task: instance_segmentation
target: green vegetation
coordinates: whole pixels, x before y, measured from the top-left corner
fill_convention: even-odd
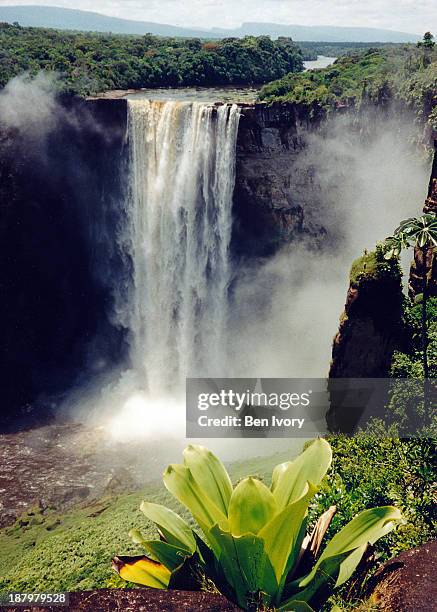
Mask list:
[[[139,36],[110,35],[67,32],[38,28],[27,28],[2,23],[0,27],[0,86],[4,86],[13,77],[28,71],[33,75],[42,70],[59,72],[64,89],[83,95],[91,94],[110,89],[124,89],[128,88],[242,84],[264,83],[283,76],[288,73],[302,71],[303,65],[301,51],[290,39],[284,38],[279,41],[272,41],[266,36],[205,42],[199,39],[160,38],[151,35]]]
[[[420,47],[430,49],[434,48],[435,45],[434,38],[433,34],[430,32],[426,32],[424,35],[423,40],[418,42],[417,45],[420,49]]]
[[[429,378],[428,355],[427,303],[428,295],[428,272],[427,268],[428,252],[437,248],[437,216],[433,213],[429,213],[416,218],[410,218],[401,222],[399,226],[395,231],[393,236],[388,237],[385,242],[386,253],[385,258],[389,260],[394,258],[398,258],[402,250],[408,248],[414,248],[420,250],[423,264],[422,293],[421,299],[422,305],[421,330],[422,344],[422,354],[423,374],[424,378]]]
[[[410,300],[406,301],[404,308],[404,317],[408,339],[407,346],[404,352],[398,351],[394,354],[392,363],[391,374],[394,378],[410,378],[423,379],[422,331],[423,309],[422,301],[419,296],[419,301],[414,303]],[[433,379],[437,378],[437,297],[429,297],[427,300],[426,309],[427,331],[428,335],[427,350],[429,374],[429,378]]]
[[[139,554],[142,549],[137,545],[129,544],[128,537],[129,531],[145,520],[139,509],[141,501],[146,498],[165,505],[179,513],[190,521],[188,514],[158,483],[149,485],[140,491],[101,500],[83,508],[79,507],[63,514],[36,509],[32,511],[37,520],[31,520],[27,512],[13,525],[0,531],[0,590],[34,591],[49,590],[80,590],[106,587],[114,582],[114,573],[111,569],[111,558],[118,553]],[[275,464],[288,458],[289,452],[275,455],[271,458],[258,458],[233,464],[231,471],[234,480],[238,480],[242,474],[253,473],[266,478]],[[155,530],[151,525],[142,530],[152,538]]]
[[[213,453],[202,446],[190,445],[184,451],[184,464],[169,466],[163,476],[165,486],[190,512],[204,536],[204,540],[179,516],[167,507],[146,501],[141,504],[141,510],[158,528],[160,540],[149,540],[136,529],[130,534],[135,543],[141,544],[152,557],[115,557],[114,566],[125,580],[156,588],[202,588],[209,580],[226,596],[245,610],[275,607],[279,610],[311,610],[314,605],[319,610],[334,588],[343,585],[353,574],[369,546],[392,531],[403,519],[399,510],[391,505],[363,510],[338,532],[318,555],[323,538],[336,509],[331,508],[319,518],[311,534],[306,538],[308,506],[318,490],[332,461],[331,447],[325,439],[315,439],[296,459],[278,465],[274,468],[270,488],[257,478],[250,476],[243,479],[234,488],[225,467]]]
[[[352,287],[358,287],[361,282],[374,280],[378,281],[390,278],[401,280],[401,270],[397,259],[386,259],[384,250],[381,245],[377,245],[374,251],[369,252],[365,251],[363,255],[356,259],[352,264],[350,274],[350,283]]]
[[[403,45],[396,47],[388,47],[381,49],[374,48],[340,57],[334,64],[324,69],[315,70],[299,74],[289,74],[277,81],[270,83],[263,87],[260,93],[260,99],[269,102],[292,102],[306,105],[316,111],[317,109],[326,111],[341,106],[353,106],[358,107],[362,104],[369,103],[387,104],[396,99],[402,100],[418,114],[433,121],[437,121],[437,117],[432,115],[435,104],[435,94],[437,87],[437,50],[433,48],[419,48],[413,45]]]
[[[374,551],[377,562],[360,573],[352,586],[346,585],[340,589],[340,595],[330,600],[339,604],[342,609],[356,609],[358,603],[367,597],[366,584],[379,564],[405,551],[435,538],[436,528],[435,518],[437,459],[435,440],[423,439],[400,439],[381,424],[375,423],[366,434],[351,438],[339,436],[329,438],[333,452],[333,462],[327,479],[310,507],[310,522],[332,505],[336,505],[338,509],[325,537],[330,538],[348,521],[365,507],[393,504],[400,509],[405,519],[405,523],[375,544]]]
[[[316,60],[319,55],[338,58],[339,57],[353,52],[362,51],[366,51],[370,49],[390,47],[394,49],[404,44],[399,43],[367,42],[321,42],[299,41],[296,43],[302,51],[304,60]]]
[[[120,586],[120,579],[111,570],[111,559],[115,554],[137,555],[142,552],[141,547],[128,541],[128,532],[141,524],[144,537],[151,538],[155,535],[155,527],[144,523],[144,517],[138,508],[144,498],[173,509],[194,526],[187,512],[157,484],[150,485],[138,492],[100,501],[86,507],[74,509],[63,515],[35,510],[34,515],[37,519],[31,523],[28,515],[0,532],[0,590],[34,591],[43,590],[77,590]],[[436,476],[435,447],[427,440],[401,440],[367,436],[352,438],[329,438],[333,451],[333,460],[328,476],[310,505],[308,526],[313,527],[317,518],[335,503],[339,508],[325,537],[330,538],[359,512],[369,507],[395,504],[402,512],[408,522],[375,544],[375,552],[380,562],[434,537],[432,484]],[[230,471],[233,482],[237,482],[243,475],[256,474],[269,486],[272,467],[289,459],[289,451],[266,458],[257,458],[232,464]],[[359,588],[350,593],[342,595],[346,598],[360,596]],[[364,577],[360,575],[357,583],[361,585]]]

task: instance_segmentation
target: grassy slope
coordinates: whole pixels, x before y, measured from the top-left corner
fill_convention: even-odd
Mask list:
[[[148,485],[141,491],[103,500],[87,507],[77,508],[64,515],[34,513],[20,518],[22,522],[0,532],[0,590],[34,591],[43,590],[80,590],[111,586],[121,586],[120,581],[111,570],[110,561],[115,554],[133,554],[144,552],[129,542],[128,532],[134,526],[140,528],[144,535],[155,537],[154,532],[138,509],[141,501],[145,499],[165,504],[180,512],[190,521],[187,515],[166,491],[161,481]],[[395,504],[406,517],[406,524],[376,544],[376,553],[380,562],[435,537],[433,483],[436,479],[435,445],[432,440],[402,440],[386,438],[386,430],[376,423],[372,436],[358,436],[354,438],[330,438],[334,456],[331,470],[310,506],[310,523],[331,505],[336,505],[338,510],[326,537],[330,538],[360,511],[371,507]],[[277,464],[293,457],[294,451],[285,451],[266,458],[257,458],[232,464],[230,470],[234,483],[244,476],[251,474],[263,478],[269,485],[272,468]]]
[[[110,561],[115,554],[142,554],[142,549],[130,543],[128,532],[133,527],[140,527],[143,533],[155,537],[155,533],[139,510],[140,502],[144,499],[164,504],[188,516],[166,491],[161,482],[147,486],[141,491],[104,500],[86,507],[76,509],[64,515],[49,514],[44,516],[36,510],[34,514],[23,517],[21,522],[29,523],[25,526],[17,524],[0,532],[0,590],[34,591],[67,590],[81,590],[105,587],[113,576]],[[268,481],[273,467],[280,462],[290,459],[290,453],[285,452],[266,458],[260,458],[234,463],[230,469],[234,482],[248,474],[257,474]]]

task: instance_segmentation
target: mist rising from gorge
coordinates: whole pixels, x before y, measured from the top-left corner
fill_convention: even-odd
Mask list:
[[[412,117],[371,109],[352,120],[349,115],[334,116],[315,130],[308,130],[305,147],[298,155],[296,171],[312,177],[313,201],[307,199],[304,209],[305,222],[302,234],[269,258],[245,257],[232,259],[230,272],[229,315],[221,338],[227,346],[227,355],[214,377],[325,377],[329,367],[332,337],[336,332],[348,285],[348,273],[353,260],[392,232],[402,218],[417,214],[425,195],[429,173],[429,163],[416,152],[412,140],[418,132]],[[73,201],[88,206],[83,211],[75,210],[75,220],[69,225],[81,231],[76,256],[80,255],[98,289],[99,303],[89,305],[94,311],[92,325],[87,322],[86,360],[79,363],[88,376],[79,376],[74,390],[63,403],[62,413],[93,425],[104,425],[115,438],[124,439],[139,437],[150,441],[165,438],[173,438],[182,444],[184,419],[183,397],[178,393],[168,396],[164,393],[149,397],[124,348],[132,329],[126,334],[126,313],[132,306],[129,290],[133,279],[129,251],[129,235],[120,236],[126,202],[121,194],[115,195],[108,190],[106,170],[101,193],[90,188],[97,175],[86,165],[98,159],[103,145],[116,137],[85,110],[83,116],[66,110],[56,99],[55,86],[38,77],[35,81],[17,79],[0,96],[0,118],[9,128],[18,130],[32,140],[44,141],[64,124],[82,136],[80,147],[89,148],[89,133],[93,141],[87,162],[78,164],[76,156],[83,149],[68,149],[68,164],[58,169],[53,154],[45,168],[48,181],[59,174],[60,185],[63,179]],[[315,240],[309,230],[313,224],[326,228],[326,235]],[[123,177],[128,177],[129,169],[122,166],[121,155],[111,160]],[[34,113],[46,102],[47,106],[37,123]],[[79,314],[83,322],[88,313],[82,309]],[[208,353],[201,356],[209,363]],[[79,185],[84,193],[76,193]],[[68,177],[61,179],[68,168]]]
[[[311,172],[319,186],[319,196],[315,205],[307,204],[304,211],[307,225],[322,224],[327,230],[327,236],[318,244],[305,236],[282,249],[274,258],[240,271],[235,298],[236,310],[231,333],[233,354],[237,356],[234,376],[293,377],[327,377],[331,357],[332,339],[337,330],[339,317],[345,301],[351,264],[365,249],[372,250],[377,243],[393,233],[400,220],[417,214],[426,194],[429,177],[430,163],[423,151],[419,152],[412,143],[418,135],[413,117],[369,109],[353,121],[350,116],[332,116],[320,130],[309,133],[307,148],[299,155],[301,173]]]

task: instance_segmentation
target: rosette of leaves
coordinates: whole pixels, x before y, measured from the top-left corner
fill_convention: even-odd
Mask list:
[[[166,589],[201,589],[208,580],[223,594],[245,610],[267,607],[283,610],[311,610],[311,606],[320,606],[331,594],[333,589],[349,579],[370,545],[393,529],[402,519],[400,511],[391,505],[363,511],[335,535],[319,554],[323,537],[335,511],[334,506],[321,516],[311,533],[307,535],[307,517],[309,504],[331,464],[332,454],[330,444],[323,439],[316,439],[295,460],[278,465],[273,469],[271,488],[256,478],[247,476],[234,487],[224,466],[212,452],[202,446],[190,445],[184,451],[184,463],[167,467],[163,477],[165,486],[191,513],[202,533],[202,538],[178,515],[166,507],[145,501],[140,509],[157,527],[160,540],[146,540],[137,529],[129,533],[135,542],[141,544],[152,557],[115,557],[113,566],[125,580],[151,587]]]

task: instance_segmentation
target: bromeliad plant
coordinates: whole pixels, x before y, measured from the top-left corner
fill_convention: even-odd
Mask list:
[[[154,557],[115,557],[113,566],[125,580],[156,588],[201,589],[207,581],[212,581],[218,590],[245,610],[269,607],[281,610],[310,611],[312,606],[320,606],[330,595],[334,586],[339,586],[350,578],[369,546],[393,529],[403,518],[396,507],[386,506],[363,511],[335,535],[318,556],[321,543],[336,508],[331,508],[321,516],[310,535],[306,535],[308,507],[331,463],[332,455],[330,444],[323,439],[316,439],[294,460],[274,467],[270,489],[256,477],[245,478],[234,487],[224,466],[212,452],[201,446],[189,445],[184,452],[184,464],[169,466],[163,476],[165,486],[191,513],[204,535],[204,540],[178,515],[166,507],[148,502],[141,503],[141,510],[158,528],[160,540],[146,540],[137,529],[130,532],[131,537]]]

